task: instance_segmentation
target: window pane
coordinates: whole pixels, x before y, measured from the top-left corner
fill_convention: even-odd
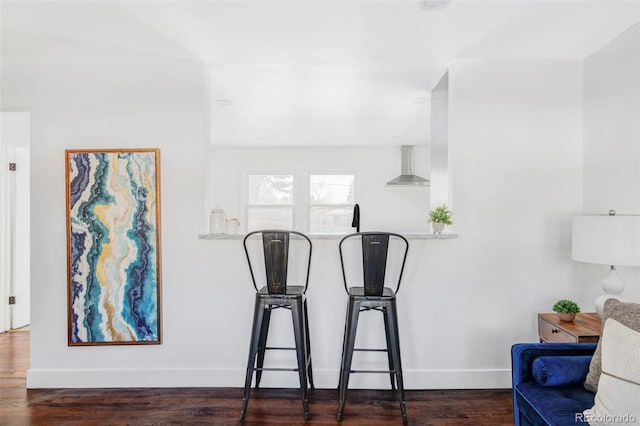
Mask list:
[[[333,207],[310,207],[310,233],[345,233],[351,231],[352,215],[352,206],[337,206]]]
[[[251,174],[249,177],[249,204],[274,204],[289,205],[293,203],[293,175],[259,174]]]
[[[354,202],[354,175],[341,174],[343,175],[310,175],[310,204],[349,204]]]
[[[250,232],[255,230],[268,229],[282,229],[293,230],[293,207],[250,207],[248,210],[248,231]]]

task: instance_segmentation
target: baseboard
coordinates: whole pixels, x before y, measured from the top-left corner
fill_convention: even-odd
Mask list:
[[[28,369],[27,374],[27,389],[48,388],[112,388],[213,387],[243,387],[245,374],[244,369],[177,369]],[[460,370],[404,370],[405,390],[443,389],[486,389],[511,387],[511,369],[462,369]],[[386,389],[389,385],[389,377],[385,374],[352,374],[349,387],[353,389]],[[261,383],[261,387],[298,387],[297,373],[265,372]],[[337,387],[338,369],[314,369],[314,381],[317,388],[333,389]]]

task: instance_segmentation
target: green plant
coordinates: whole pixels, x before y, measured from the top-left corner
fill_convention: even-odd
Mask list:
[[[447,225],[453,224],[451,219],[453,212],[449,210],[445,203],[444,205],[437,206],[434,210],[429,211],[429,217],[428,222],[443,223]]]
[[[580,312],[580,309],[577,303],[571,300],[565,299],[558,300],[553,306],[552,310],[558,313],[575,314]]]

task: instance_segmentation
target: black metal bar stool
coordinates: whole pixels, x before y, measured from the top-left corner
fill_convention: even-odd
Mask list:
[[[339,382],[339,406],[337,421],[342,421],[350,373],[389,373],[392,390],[397,390],[403,422],[407,423],[398,329],[396,295],[400,285],[408,251],[408,242],[402,235],[385,232],[367,232],[347,235],[340,241],[339,248],[344,284],[349,297],[347,309]],[[360,312],[377,311],[382,312],[384,321],[386,344],[386,349],[355,348],[356,333]],[[386,352],[389,370],[351,370],[354,351]],[[361,250],[362,276],[348,279],[345,270],[345,258],[342,247],[346,243],[350,244],[356,252]],[[385,286],[385,279],[390,275],[398,276],[394,289]],[[392,263],[396,264],[392,274],[387,274],[388,266]],[[349,287],[348,281],[359,281],[361,286]]]
[[[245,417],[250,393],[252,378],[255,371],[255,387],[259,387],[263,371],[283,371],[298,372],[305,420],[309,418],[309,387],[313,389],[312,369],[306,295],[308,283],[312,249],[312,243],[306,235],[295,231],[277,230],[264,230],[249,233],[244,239],[243,243],[253,283],[256,290],[254,314],[241,415],[241,420]],[[295,347],[267,347],[268,330],[272,311],[281,308],[291,310]],[[297,368],[263,368],[266,350],[296,350]],[[303,285],[289,285],[292,267],[304,281]],[[265,275],[257,277],[254,271],[263,262]],[[259,288],[258,281],[265,281],[266,283]]]

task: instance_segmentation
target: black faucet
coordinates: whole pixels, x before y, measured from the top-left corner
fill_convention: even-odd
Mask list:
[[[356,232],[360,232],[360,209],[358,204],[357,203],[354,205],[353,216],[352,224],[351,226],[356,228]]]

